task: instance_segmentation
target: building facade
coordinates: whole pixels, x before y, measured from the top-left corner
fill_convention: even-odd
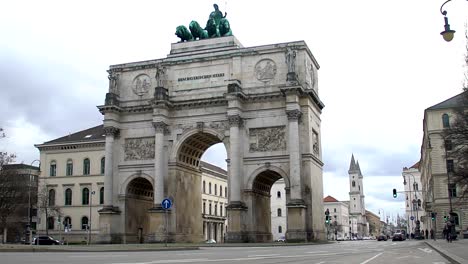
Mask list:
[[[287,211],[286,204],[286,186],[284,181],[285,180],[281,179],[276,182],[273,185],[270,192],[271,197],[270,201],[271,213],[271,230],[274,241],[281,239],[285,239],[285,233],[287,221],[286,216],[287,216],[286,209]]]
[[[429,228],[430,230],[430,225],[427,224],[431,221],[430,215],[431,214],[427,215],[423,208],[424,202],[424,195],[422,187],[421,178],[421,174],[419,170],[419,161],[411,167],[410,168],[404,167],[402,173],[404,185],[405,197],[405,211],[407,226],[407,234],[416,234],[417,224],[418,219],[419,221],[419,232],[424,232],[425,236],[425,230]]]
[[[421,180],[425,202],[423,203],[423,207],[427,215],[435,214],[435,219],[429,222],[427,227],[433,229],[438,236],[442,237],[442,231],[448,216],[453,220],[457,234],[468,229],[468,201],[460,199],[459,195],[463,187],[454,183],[450,177],[453,170],[455,160],[450,158],[450,152],[454,147],[451,142],[445,141],[442,135],[444,129],[450,128],[455,115],[454,109],[461,107],[468,108],[468,106],[462,101],[463,93],[462,93],[424,110],[423,131],[423,138],[421,148],[421,158],[420,162]]]
[[[369,227],[369,235],[372,237],[376,237],[384,232],[384,228],[383,227],[381,219],[380,221],[380,216],[375,214],[374,213],[367,210],[366,211],[366,219],[368,223]]]
[[[328,210],[331,221],[327,224],[328,230],[328,235],[329,239],[343,239],[347,240],[350,239],[350,229],[349,220],[350,222],[349,213],[349,203],[346,201],[339,201],[332,196],[328,196],[323,199],[325,212]]]
[[[52,235],[56,238],[71,243],[96,243],[100,234],[99,220],[100,216],[99,211],[104,205],[105,140],[105,130],[101,125],[49,141],[35,146],[40,150],[41,170],[39,180],[39,196],[38,207],[39,217],[37,233]],[[200,201],[204,208],[202,214],[205,240],[214,239],[218,241],[223,241],[226,227],[227,184],[226,171],[209,163],[201,162],[200,166],[203,184],[198,188],[203,189],[203,195]],[[132,213],[135,209],[147,206],[151,200],[152,192],[145,181],[137,181],[128,187],[128,195],[118,198],[127,201],[127,211]],[[144,242],[143,229],[148,224],[143,216],[138,222],[129,224],[125,227],[137,229],[136,235],[130,234],[123,236],[126,243]]]

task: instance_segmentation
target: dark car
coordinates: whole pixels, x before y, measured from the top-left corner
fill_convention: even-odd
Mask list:
[[[387,241],[387,235],[381,234],[378,236],[377,237],[377,241]]]
[[[59,245],[61,244],[60,241],[57,240],[49,236],[39,236],[34,238],[34,244],[37,245]]]
[[[404,234],[400,232],[396,232],[398,233],[394,233],[393,236],[392,241],[401,241],[406,240],[406,238]]]

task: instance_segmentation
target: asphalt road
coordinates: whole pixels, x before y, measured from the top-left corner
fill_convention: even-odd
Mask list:
[[[344,263],[348,264],[397,263],[414,263],[435,264],[450,263],[437,253],[419,241],[405,241],[399,242],[370,240],[372,241],[348,241],[331,244],[296,246],[255,247],[255,243],[248,247],[208,247],[197,250],[178,251],[110,252],[59,252],[27,253],[23,252],[7,253],[0,253],[0,264],[22,264],[26,263],[45,264],[56,264],[60,263],[71,264],[89,264],[93,263],[120,264],[130,264],[195,263],[219,263],[228,264],[237,263],[246,264],[255,263],[259,264],[284,263],[312,263],[321,264],[332,263],[339,264]]]

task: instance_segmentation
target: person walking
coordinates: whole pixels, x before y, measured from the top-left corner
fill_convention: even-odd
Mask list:
[[[434,231],[432,228],[430,231],[431,240],[432,239],[436,240],[434,235]]]
[[[429,239],[429,235],[428,237],[429,233],[427,228],[425,231],[425,239]]]

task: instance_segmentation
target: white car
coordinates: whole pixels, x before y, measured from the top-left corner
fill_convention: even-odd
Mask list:
[[[209,244],[213,244],[217,243],[214,239],[210,239],[205,242],[205,243]]]

